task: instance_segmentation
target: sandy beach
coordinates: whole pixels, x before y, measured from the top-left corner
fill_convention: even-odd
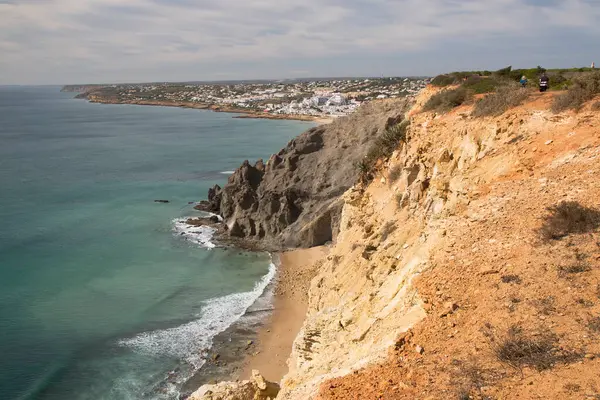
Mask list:
[[[288,371],[287,360],[291,352],[293,341],[303,325],[307,309],[308,293],[310,282],[316,273],[315,262],[326,255],[330,249],[326,247],[322,246],[309,249],[295,250],[279,254],[279,267],[274,290],[274,311],[258,333],[258,338],[253,353],[248,356],[244,366],[241,378],[248,379],[253,369],[259,370],[264,377],[271,381],[279,382]]]

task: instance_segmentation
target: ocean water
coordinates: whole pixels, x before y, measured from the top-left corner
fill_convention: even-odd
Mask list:
[[[256,300],[275,272],[268,255],[215,248],[211,249],[210,232],[190,230],[180,223],[182,218],[200,214],[187,203],[203,199],[209,186],[226,181],[227,175],[245,159],[267,158],[312,124],[306,122],[233,119],[231,114],[173,108],[93,104],[73,99],[73,93],[60,93],[57,87],[0,87],[0,399],[177,399],[181,384],[202,365],[213,336],[234,322]],[[155,198],[169,200],[169,204],[155,203]]]

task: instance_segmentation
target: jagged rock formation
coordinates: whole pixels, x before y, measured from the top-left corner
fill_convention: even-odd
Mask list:
[[[208,200],[199,208],[222,215],[231,237],[260,242],[265,248],[309,247],[323,244],[334,239],[339,229],[339,219],[342,207],[341,195],[355,183],[358,173],[355,164],[363,158],[368,150],[369,144],[389,127],[402,121],[411,104],[407,99],[371,103],[361,107],[360,111],[346,118],[341,118],[330,124],[313,128],[294,139],[283,149],[265,163],[260,159],[254,166],[247,161],[233,173],[224,189],[217,186],[209,192]]]
[[[239,382],[223,382],[212,385],[204,385],[191,395],[187,400],[271,400],[275,399],[280,389],[279,384],[267,381],[260,375],[259,371],[252,370],[252,379]]]

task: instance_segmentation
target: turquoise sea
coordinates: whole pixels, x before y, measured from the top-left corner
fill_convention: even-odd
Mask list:
[[[209,232],[191,232],[178,223],[181,218],[200,214],[187,203],[203,199],[210,185],[226,183],[227,172],[235,169],[245,159],[267,158],[312,124],[297,121],[234,119],[231,114],[175,108],[92,104],[73,98],[74,93],[60,93],[58,87],[0,87],[0,399],[112,399],[177,399],[181,384],[201,366],[213,336],[228,327],[256,300],[274,273],[268,255],[211,248]],[[169,204],[155,203],[155,198],[169,200]]]

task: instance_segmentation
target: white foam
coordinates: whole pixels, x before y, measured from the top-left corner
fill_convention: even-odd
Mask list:
[[[275,275],[276,269],[274,264],[270,263],[268,273],[262,277],[260,281],[256,283],[252,291],[232,294],[225,296],[204,301],[202,309],[198,319],[177,327],[142,333],[132,338],[119,340],[118,344],[149,355],[173,356],[181,359],[192,365],[195,370],[201,368],[205,361],[203,357],[211,347],[213,338],[225,330],[246,313],[249,307],[259,298]]]
[[[224,171],[220,172],[221,173],[219,174],[230,175],[236,172],[234,171]]]
[[[220,221],[218,222],[223,222],[224,220],[224,218],[220,215],[214,213],[206,212],[204,212],[210,216],[208,217],[218,217],[216,218]]]
[[[173,230],[175,234],[180,236],[191,242],[198,244],[206,248],[214,248],[217,246],[211,241],[216,231],[214,228],[207,226],[194,226],[186,223],[187,219],[186,218],[172,220],[174,225]]]

